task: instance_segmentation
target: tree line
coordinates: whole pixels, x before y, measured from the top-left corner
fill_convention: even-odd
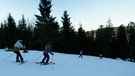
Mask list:
[[[56,52],[67,53],[77,54],[80,52],[79,51],[83,50],[83,53],[87,55],[99,56],[99,54],[101,54],[105,57],[114,58],[120,58],[125,60],[126,59],[130,58],[131,60],[135,58],[135,23],[133,22],[129,22],[129,24],[127,26],[123,25],[123,24],[118,27],[113,27],[113,24],[112,24],[110,19],[109,18],[106,24],[107,25],[100,25],[98,29],[97,30],[93,30],[89,32],[85,31],[82,26],[84,25],[80,24],[78,25],[80,26],[76,32],[73,26],[72,27],[72,22],[70,21],[71,17],[69,15],[67,10],[64,11],[62,16],[61,19],[62,24],[61,28],[59,24],[56,20],[56,17],[53,17],[51,14],[51,6],[52,8],[51,0],[40,0],[39,5],[40,16],[35,14],[36,19],[35,24],[30,23],[25,19],[24,15],[22,15],[22,19],[19,20],[17,25],[11,14],[11,12],[5,21],[1,23],[0,32],[0,48],[5,48],[6,46],[12,49],[16,40],[21,39],[23,40],[23,45],[24,43],[27,47],[27,49],[32,49],[43,50],[45,46],[48,41],[52,41],[53,43],[52,47],[52,51]]]

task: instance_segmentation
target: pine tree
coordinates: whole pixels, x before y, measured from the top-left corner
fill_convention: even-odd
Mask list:
[[[43,49],[46,42],[50,40],[53,41],[54,38],[57,37],[58,32],[59,28],[58,22],[55,21],[55,17],[53,17],[50,15],[51,11],[51,6],[52,8],[51,2],[53,1],[49,0],[40,0],[39,6],[39,10],[41,15],[35,15],[37,19],[36,24],[35,31],[35,35],[33,36],[37,37],[36,44],[35,45],[39,44],[38,45],[42,47],[38,47]]]
[[[15,42],[16,42],[17,38],[17,31],[16,24],[14,19],[11,15],[10,13],[7,19],[7,27],[8,31],[7,35],[8,35],[7,39],[8,45],[6,45],[10,48],[12,48],[13,47]]]
[[[64,17],[60,17],[62,18],[62,22],[63,26],[62,29],[63,33],[66,33],[67,35],[73,30],[73,26],[71,26],[72,22],[71,24],[69,15],[65,9],[63,16]]]
[[[82,27],[82,24],[80,24],[80,26],[78,30],[78,35],[77,33],[78,37],[79,50],[86,50],[86,44],[85,46],[86,42],[86,35],[85,31]]]
[[[4,38],[3,42],[4,40],[4,45],[5,45],[3,48],[7,47],[5,46],[10,47],[7,45],[9,45],[8,38],[8,29],[7,22],[5,20],[3,24],[4,26],[4,31],[3,29],[4,33],[3,32],[4,36]]]
[[[98,29],[97,34],[97,38],[96,36],[97,44],[99,45],[96,45],[100,48],[99,51],[100,49],[99,53],[103,53],[101,54],[106,57],[111,57],[112,55],[111,56],[111,51],[114,51],[112,50],[111,49],[111,43],[113,39],[114,34],[115,36],[114,29],[112,26],[114,25],[112,24],[110,19],[109,18],[106,24],[106,26],[104,29],[102,24],[100,27],[100,29]]]
[[[110,46],[111,42],[114,34],[116,34],[114,32],[114,28],[112,27],[113,25],[110,19],[108,19],[106,26],[106,28],[104,30],[104,44],[105,42],[104,46],[103,55],[106,57],[111,57],[111,54],[110,49],[111,51]]]
[[[62,19],[62,23],[63,25],[61,31],[61,43],[62,41],[61,46],[64,48],[62,49],[66,51],[65,52],[69,53],[73,52],[71,53],[75,53],[78,48],[77,49],[77,44],[76,35],[74,31],[73,26],[71,24],[69,15],[66,10],[65,12],[64,10],[64,13]],[[63,43],[64,43],[64,44],[63,45]],[[73,51],[74,50],[76,51]]]
[[[22,15],[22,19],[20,20],[19,21],[18,25],[18,29],[23,31],[26,30],[27,30],[27,25],[26,20],[24,16],[25,15]]]
[[[99,54],[97,53],[99,53],[97,49],[96,38],[96,32],[97,31],[94,30],[90,31],[89,37],[88,35],[86,38],[86,42],[85,43],[87,44],[84,44],[88,47],[86,47],[87,53],[88,55],[99,56]]]
[[[4,42],[4,25],[5,24],[1,23],[0,32],[0,48],[1,48],[5,47]]]
[[[27,47],[28,49],[32,49],[33,41],[32,42],[33,36],[33,26],[32,28],[33,25],[28,22],[28,26],[27,33],[28,38],[27,41],[28,39],[27,43]]]
[[[22,15],[22,19],[20,21],[19,19],[18,27],[19,35],[18,33],[19,38],[20,38],[24,41],[22,42],[27,42],[28,37],[27,32],[27,25],[26,20],[24,16],[25,15]]]
[[[117,42],[118,46],[117,47],[118,53],[118,57],[123,58],[121,59],[125,59],[128,58],[129,52],[128,51],[127,40],[127,36],[125,27],[122,23],[122,25],[118,27],[117,38]]]
[[[97,45],[98,55],[103,54],[103,50],[105,49],[103,49],[104,47],[103,43],[104,45],[104,29],[103,25],[100,25],[100,28],[97,30],[96,35],[96,41]]]
[[[135,44],[135,23],[133,22],[129,22],[128,27],[127,25],[127,30],[128,40],[129,44],[128,42],[129,48],[129,57],[131,60],[132,62],[132,59],[135,59],[135,46],[134,48]]]

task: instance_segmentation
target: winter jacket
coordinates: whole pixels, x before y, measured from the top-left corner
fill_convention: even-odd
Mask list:
[[[80,51],[80,55],[82,55],[83,51]]]
[[[51,53],[51,45],[48,43],[45,47],[44,52],[42,52],[46,54]]]
[[[23,48],[23,46],[20,42],[19,39],[15,44],[13,50],[14,51],[19,51],[20,48]]]

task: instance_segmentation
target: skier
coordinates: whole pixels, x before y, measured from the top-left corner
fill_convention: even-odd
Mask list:
[[[52,42],[48,41],[47,45],[46,45],[44,50],[43,53],[44,57],[40,63],[44,63],[44,60],[46,64],[48,64],[50,58],[49,53],[52,55],[54,55],[51,51]],[[45,61],[45,60],[46,60],[47,61]]]
[[[15,44],[13,50],[16,55],[16,62],[22,62],[23,64],[24,61],[22,56],[19,50],[22,48],[23,48],[22,41],[23,40],[18,40]],[[20,57],[21,61],[19,59]]]
[[[23,45],[24,52],[23,50],[24,53],[28,53],[28,51],[26,51],[26,45]]]
[[[9,51],[8,47],[6,45],[5,50],[5,51]]]
[[[102,59],[102,54],[100,52],[100,59]]]
[[[83,51],[81,49],[79,57],[80,59],[80,57],[83,58],[82,55]]]

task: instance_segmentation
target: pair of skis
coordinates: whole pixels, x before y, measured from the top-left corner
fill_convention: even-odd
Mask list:
[[[36,62],[36,64],[43,65],[54,65],[56,63],[52,62],[46,63],[47,62],[42,63],[40,62]],[[18,63],[20,64],[18,65],[21,65],[29,61],[27,60],[23,62]]]
[[[27,60],[26,60],[22,62],[19,62],[19,65],[21,65],[29,61]]]
[[[40,62],[36,62],[36,64],[43,65],[54,65],[56,63],[52,62],[46,63],[47,62],[42,63]]]

